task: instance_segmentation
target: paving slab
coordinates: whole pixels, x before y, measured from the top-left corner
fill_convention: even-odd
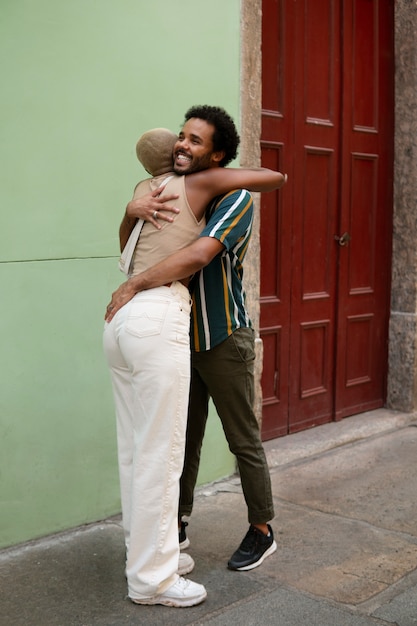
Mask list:
[[[397,623],[401,626],[415,626],[417,623],[417,595],[416,588],[414,587],[400,594],[394,598],[388,603],[384,604],[378,609],[373,612],[373,616],[377,617],[392,623]]]
[[[334,516],[282,503],[280,507],[280,525],[282,529],[277,536],[278,544],[277,558],[279,566],[270,559],[262,567],[281,584],[286,585],[339,602],[356,605],[383,591],[417,567],[417,546],[402,536],[357,521]]]
[[[211,626],[230,626],[238,624],[245,626],[377,626],[393,626],[392,621],[386,621],[375,617],[360,615],[348,609],[337,607],[284,588],[280,588],[234,607],[230,607],[226,613],[213,616],[195,624]]]
[[[204,584],[210,591],[207,601],[198,607],[177,610],[159,606],[136,606],[126,598],[126,581],[124,577],[124,546],[122,529],[118,519],[103,524],[88,526],[74,533],[63,534],[46,541],[37,542],[22,549],[4,551],[0,563],[0,624],[6,626],[90,626],[98,623],[107,626],[127,626],[131,624],[157,624],[163,626],[193,623],[206,617],[214,611],[225,610],[243,597],[250,598],[265,589],[266,581],[238,575],[226,569],[225,561],[213,556],[214,549],[198,550],[197,566],[190,578]]]
[[[306,463],[301,467],[296,464],[274,473],[274,496],[313,509],[368,522],[375,526],[417,536],[417,429],[414,425],[396,431],[376,436],[329,451]]]
[[[417,437],[417,428],[409,427],[332,450],[306,461],[272,471],[273,489],[277,514],[275,525],[279,534],[279,556],[282,567],[276,574],[277,580],[281,583],[340,602],[358,604],[381,592],[417,568]]]

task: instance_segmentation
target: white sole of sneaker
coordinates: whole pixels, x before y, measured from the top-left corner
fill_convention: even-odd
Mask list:
[[[180,551],[181,550],[183,550],[187,549],[190,545],[190,541],[187,537],[183,542],[179,544]]]
[[[169,598],[164,597],[163,595],[152,598],[144,599],[139,599],[129,598],[134,603],[140,605],[155,605],[159,604],[165,606],[177,608],[184,608],[191,607],[197,605],[201,603],[205,600],[207,596],[207,591],[205,593],[191,599],[176,600]]]
[[[258,561],[249,565],[237,568],[233,571],[248,571],[257,567],[261,565],[266,558],[274,553],[277,549],[277,545],[275,541],[275,539],[273,543]]]

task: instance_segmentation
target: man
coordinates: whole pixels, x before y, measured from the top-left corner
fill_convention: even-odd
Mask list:
[[[252,409],[253,395],[253,331],[245,306],[245,299],[242,284],[242,264],[250,237],[253,207],[247,193],[241,190],[227,196],[216,203],[206,226],[197,241],[130,281],[113,294],[108,320],[117,308],[136,293],[194,273],[204,268],[195,283],[193,298],[192,335],[192,372],[185,461],[181,482],[179,516],[191,514],[201,448],[207,416],[209,396],[213,398],[231,450],[237,457],[244,495],[247,503],[250,528],[243,541],[228,563],[230,569],[245,570],[254,568],[277,549],[272,529],[267,522],[274,517],[269,472],[260,438],[258,425]],[[186,115],[186,121],[174,150],[174,172],[182,174],[189,174],[207,166],[211,151],[207,145],[203,151],[198,131],[202,120],[209,124],[214,107],[193,107]],[[163,202],[147,197],[148,206],[128,206],[128,214],[121,226],[121,236],[129,216],[145,217],[163,209]],[[181,521],[180,530],[182,543],[186,542],[185,523]],[[279,187],[286,180],[281,174]]]
[[[161,257],[161,250],[151,244],[155,231],[144,225],[134,258],[132,277],[113,294],[112,302],[107,308],[104,345],[111,372],[117,416],[118,450],[122,498],[122,508],[127,550],[127,574],[129,597],[137,604],[164,604],[170,606],[191,606],[204,600],[206,594],[204,586],[179,578],[177,573],[179,549],[177,522],[179,483],[184,455],[189,379],[189,292],[179,279],[188,279],[191,270],[187,267],[173,278],[148,286],[148,292],[136,287],[139,276]],[[175,160],[175,167],[180,175],[185,167],[196,173],[175,177],[161,190],[149,191],[144,200],[154,219],[158,217],[157,208],[163,207],[163,198],[178,198],[182,209],[172,224],[159,232],[163,259],[168,251],[185,245],[188,231],[175,225],[187,222],[191,229],[202,228],[201,218],[208,200],[215,195],[245,184],[254,189],[272,189],[280,185],[284,179],[281,174],[267,170],[255,171],[223,168],[236,154],[238,138],[233,122],[222,109],[210,108],[210,121],[191,115],[184,126]],[[132,211],[140,202],[140,196],[136,194],[128,206]],[[121,241],[129,234],[132,224],[120,230]],[[189,151],[183,149],[184,145],[193,146]],[[141,249],[149,250],[147,254],[141,254]]]

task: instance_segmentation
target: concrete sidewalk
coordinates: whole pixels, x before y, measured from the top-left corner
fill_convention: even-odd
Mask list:
[[[378,410],[266,443],[272,478],[276,515],[273,525],[279,550],[258,568],[248,572],[230,572],[225,565],[247,530],[246,513],[238,477],[212,484],[198,491],[194,512],[188,528],[191,545],[188,551],[196,561],[196,567],[190,578],[205,585],[209,596],[203,605],[187,609],[136,606],[126,599],[126,582],[124,578],[124,549],[120,519],[113,519],[26,545],[0,552],[0,625],[5,626],[78,626],[179,625],[310,626],[417,625],[417,416]]]

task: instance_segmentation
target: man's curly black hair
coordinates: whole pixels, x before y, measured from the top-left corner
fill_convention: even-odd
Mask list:
[[[221,107],[206,105],[194,105],[185,113],[185,122],[192,118],[196,118],[204,120],[214,126],[213,143],[213,147],[214,151],[224,151],[225,155],[219,164],[222,168],[229,163],[236,157],[240,139],[233,120],[227,112]]]

